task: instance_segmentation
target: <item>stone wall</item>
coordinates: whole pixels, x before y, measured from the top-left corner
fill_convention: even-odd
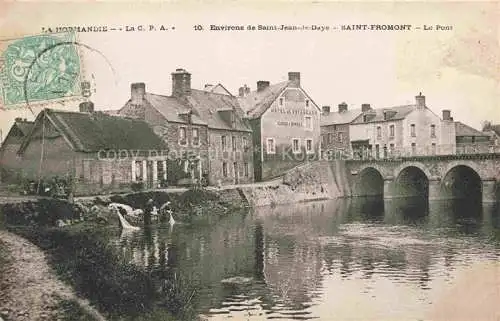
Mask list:
[[[317,200],[332,199],[344,196],[349,187],[338,185],[346,183],[343,173],[338,174],[336,166],[338,164],[324,161],[314,161],[297,167],[287,172],[284,176],[281,182],[271,185],[259,185],[241,188],[250,205],[254,207],[304,202]]]

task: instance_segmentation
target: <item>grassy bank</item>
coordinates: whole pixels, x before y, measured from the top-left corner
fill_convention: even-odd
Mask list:
[[[196,317],[194,311],[188,304],[193,291],[184,285],[181,287],[175,275],[161,275],[139,269],[135,266],[124,261],[107,243],[104,229],[91,224],[80,224],[71,227],[63,228],[43,228],[21,227],[11,228],[12,231],[26,238],[43,249],[49,256],[49,263],[61,279],[72,286],[78,294],[88,299],[102,313],[111,320],[192,320]],[[65,302],[66,307],[72,308],[71,302]],[[68,320],[76,320],[68,316]]]
[[[85,298],[110,320],[138,321],[175,320],[197,320],[194,304],[197,289],[170,270],[160,271],[140,268],[125,260],[109,242],[109,235],[117,232],[116,215],[107,209],[108,202],[117,202],[144,209],[150,198],[158,208],[169,200],[176,220],[194,228],[200,224],[210,224],[225,215],[243,206],[237,202],[224,201],[218,193],[202,189],[192,189],[180,194],[168,194],[164,192],[144,192],[93,198],[78,206],[63,201],[50,199],[12,204],[5,204],[0,211],[7,229],[25,238],[42,249],[47,256],[48,264],[61,280],[72,286],[78,295]],[[77,303],[67,299],[61,299],[58,307],[65,321],[81,320],[92,321],[92,317],[85,314],[85,310],[79,309]],[[94,204],[100,208],[99,216],[105,220],[97,220],[89,210]],[[54,227],[60,219],[73,224],[62,227]],[[0,272],[7,257],[0,251]]]

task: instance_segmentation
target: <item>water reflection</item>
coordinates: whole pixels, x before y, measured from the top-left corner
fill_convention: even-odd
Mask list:
[[[408,199],[385,201],[378,198],[328,201],[259,209],[227,216],[215,225],[193,227],[177,225],[172,231],[166,226],[130,234],[122,234],[116,243],[126,259],[151,271],[176,271],[199,288],[195,303],[200,312],[214,319],[229,317],[256,320],[277,318],[290,319],[309,319],[316,318],[332,320],[359,319],[421,319],[442,290],[451,285],[458,272],[476,262],[498,262],[500,251],[499,206],[456,202],[429,202],[419,199]],[[252,282],[237,284],[220,283],[225,279],[234,277],[251,278]]]

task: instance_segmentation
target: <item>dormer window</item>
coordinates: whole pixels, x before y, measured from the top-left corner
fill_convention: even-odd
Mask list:
[[[283,106],[283,103],[284,99],[283,98],[279,98],[279,105],[282,106]]]

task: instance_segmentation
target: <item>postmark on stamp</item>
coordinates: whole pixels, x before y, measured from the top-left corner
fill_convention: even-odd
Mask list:
[[[63,100],[72,100],[81,96],[81,76],[83,68],[74,33],[61,33],[39,35],[4,41],[0,41],[0,109],[14,109],[28,105],[39,105]]]

